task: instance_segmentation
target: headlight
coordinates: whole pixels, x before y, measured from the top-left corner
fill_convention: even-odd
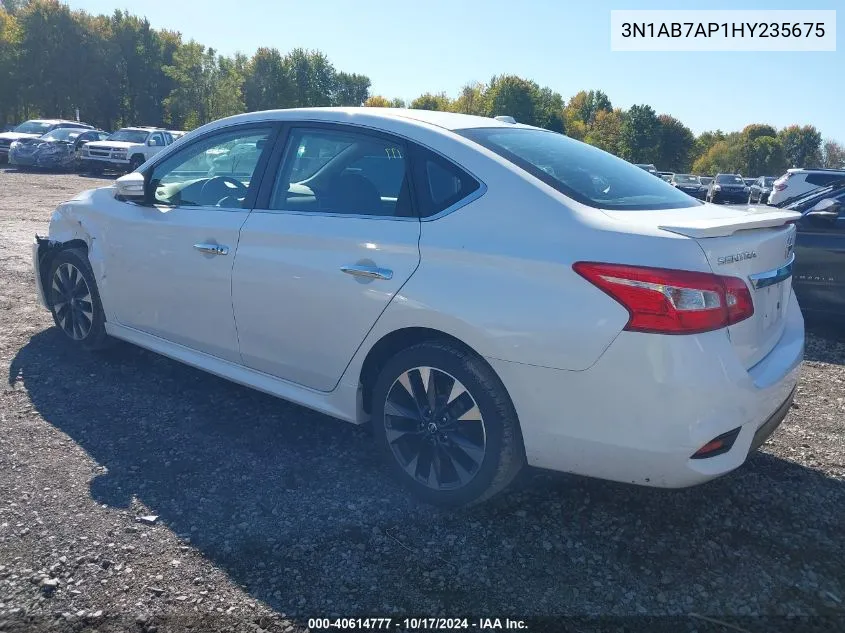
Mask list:
[[[83,146],[81,150],[81,154],[85,156],[89,155],[89,152],[88,148]]]
[[[11,150],[16,148],[20,145],[18,141],[14,141],[10,144],[9,149]]]
[[[713,191],[717,191],[721,190],[721,186],[719,185],[714,185],[713,189],[715,190]]]

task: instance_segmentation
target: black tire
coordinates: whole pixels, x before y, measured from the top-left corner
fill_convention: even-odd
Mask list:
[[[95,176],[100,176],[103,174],[104,170],[102,165],[92,163],[92,164],[88,165],[85,171],[89,174]]]
[[[69,339],[84,349],[91,351],[101,350],[110,347],[113,341],[105,332],[105,317],[95,279],[85,252],[80,249],[66,249],[57,253],[50,263],[49,271],[45,285],[45,292],[55,324]]]
[[[516,476],[525,464],[525,454],[520,427],[515,410],[503,384],[485,361],[472,352],[444,342],[431,341],[415,345],[396,354],[381,369],[373,391],[372,414],[372,428],[377,447],[387,460],[396,478],[417,497],[431,504],[451,507],[476,504],[488,499],[505,488]],[[454,481],[441,485],[437,474],[437,487],[421,482],[420,463],[427,461],[430,467],[426,478],[430,479],[435,460],[443,479],[448,480],[449,470],[457,476],[456,462],[470,459],[462,447],[467,446],[468,436],[464,431],[434,431],[435,439],[431,439],[430,428],[432,417],[425,418],[419,406],[414,419],[403,416],[385,416],[385,408],[394,387],[406,372],[414,372],[416,368],[433,368],[441,378],[444,374],[462,385],[479,411],[479,421],[460,421],[464,425],[480,425],[483,436],[483,456],[467,481],[456,486]],[[388,442],[388,424],[395,433],[398,419],[412,428],[418,423],[420,429],[412,433],[401,431],[403,441],[422,442],[424,437],[438,446],[427,450],[437,452],[440,456],[436,461],[431,455],[424,460],[420,452],[416,461],[415,476],[408,472],[409,461],[402,465],[398,438]],[[435,409],[437,422],[447,419],[450,394]],[[466,401],[462,393],[450,402]],[[460,422],[456,419],[451,422],[456,428]],[[465,475],[469,471],[462,466]]]
[[[147,160],[141,155],[136,154],[130,159],[129,170],[130,173],[135,171]]]

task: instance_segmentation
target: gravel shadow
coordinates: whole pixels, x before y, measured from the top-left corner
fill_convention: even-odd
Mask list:
[[[289,615],[386,613],[392,610],[424,614],[684,614],[690,612],[739,615],[831,612],[845,591],[841,561],[845,559],[845,488],[842,481],[768,453],[755,454],[737,473],[700,487],[681,491],[654,490],[529,469],[508,493],[479,508],[443,512],[417,504],[388,479],[364,430],[233,384],[124,343],[102,356],[77,353],[54,327],[34,335],[11,362],[9,384],[23,382],[35,411],[85,450],[106,471],[92,477],[89,494],[98,503],[126,509],[136,497],[160,517],[159,521],[181,536],[252,595]]]

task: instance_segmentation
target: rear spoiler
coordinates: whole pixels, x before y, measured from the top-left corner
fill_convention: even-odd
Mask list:
[[[660,229],[693,238],[704,238],[728,236],[743,230],[777,227],[801,219],[801,214],[793,211],[760,209],[750,208],[746,216],[742,217],[702,219],[694,219],[674,224],[659,225]]]

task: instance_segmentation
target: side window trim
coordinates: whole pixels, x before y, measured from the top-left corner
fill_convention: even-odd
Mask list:
[[[413,162],[415,153],[412,149],[413,142],[401,136],[366,126],[311,120],[284,121],[265,169],[265,176],[262,180],[253,208],[253,212],[328,217],[357,218],[393,221],[420,221],[418,199],[416,194]],[[288,144],[294,132],[299,129],[332,131],[366,136],[400,145],[405,153],[407,185],[410,190],[411,203],[413,208],[413,215],[408,217],[380,215],[337,213],[270,208],[271,199],[276,186],[276,181],[283,176],[282,166],[286,157]]]
[[[255,187],[250,186],[242,208],[221,208],[222,211],[241,212],[249,212],[255,208],[256,197],[263,184],[270,156],[274,153],[278,140],[281,126],[278,121],[266,120],[231,125],[214,129],[193,139],[188,145],[184,145],[173,151],[161,151],[156,154],[152,163],[142,172],[145,179],[145,186],[149,187],[152,174],[158,165],[172,157],[188,150],[198,142],[202,142],[212,136],[223,133],[238,132],[245,132],[251,129],[271,129],[266,142],[272,150],[268,152],[263,152],[253,173],[253,180],[258,180]],[[147,204],[153,206],[168,206],[163,203],[153,201]]]

